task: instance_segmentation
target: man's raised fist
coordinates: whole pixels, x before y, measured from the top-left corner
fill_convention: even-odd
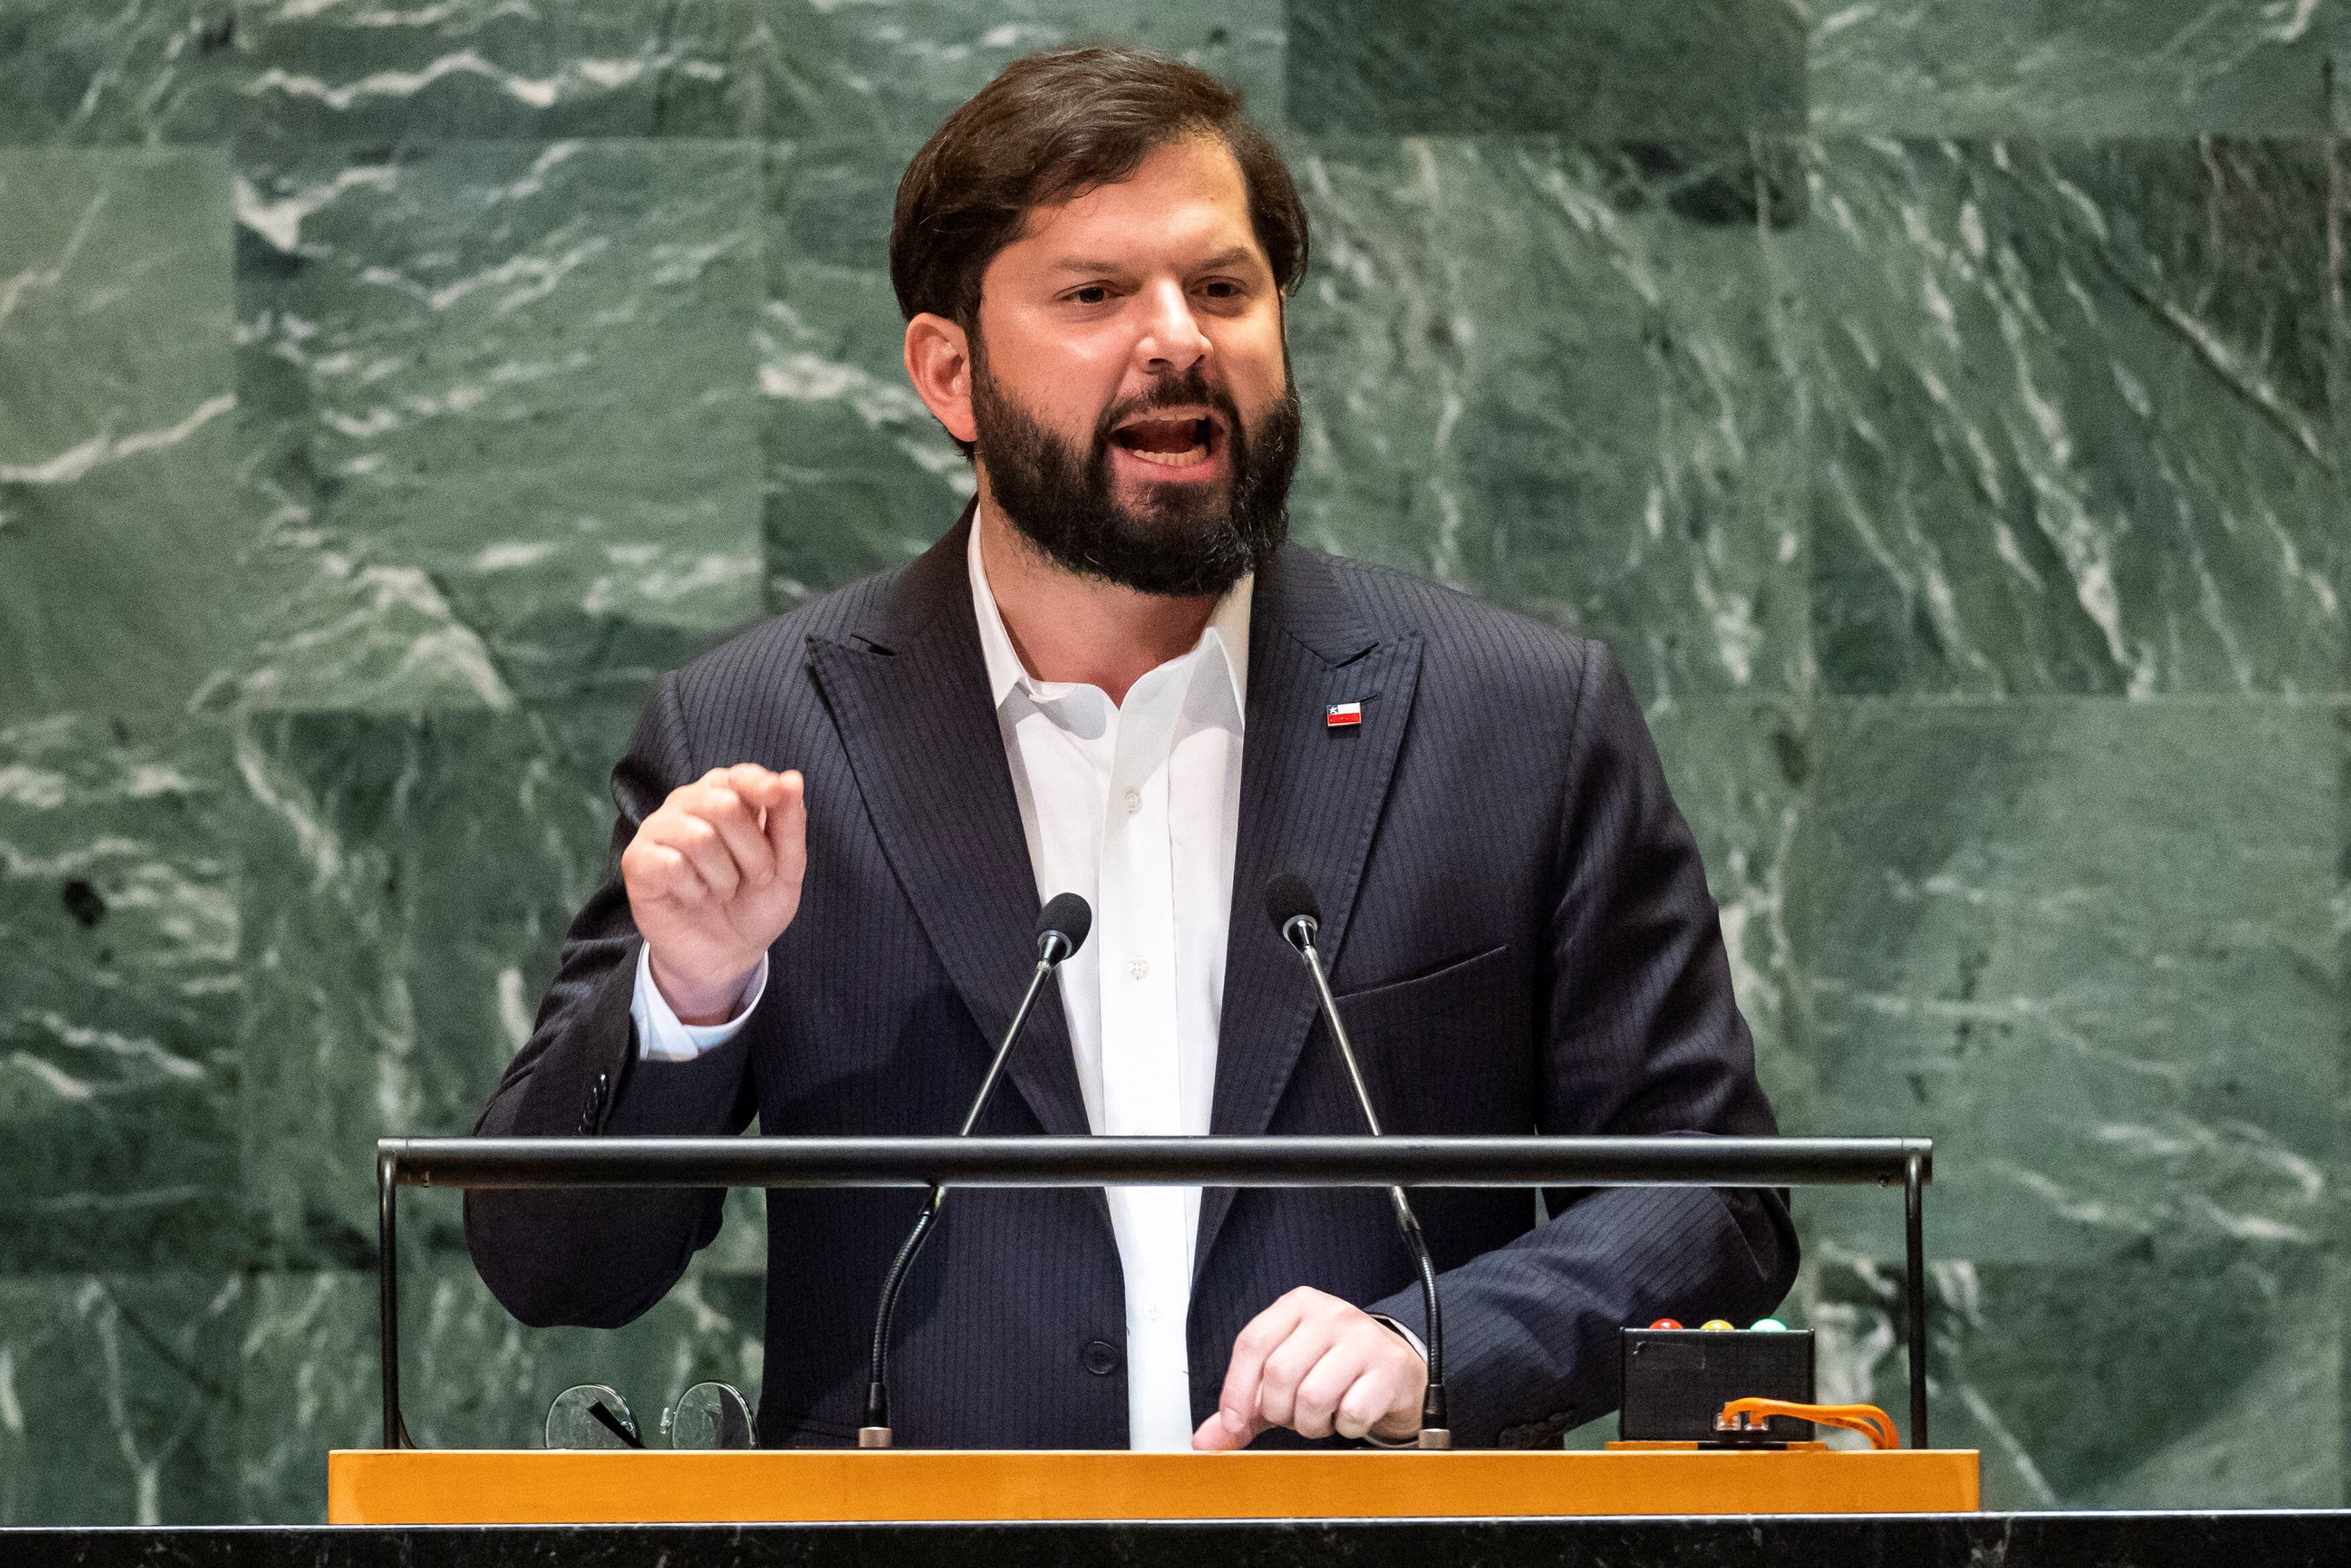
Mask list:
[[[799,905],[806,863],[804,783],[801,774],[744,763],[712,771],[674,791],[645,819],[621,857],[622,873],[634,920],[649,949],[653,979],[681,1021],[693,1025],[728,1020],[765,952],[790,923]]]

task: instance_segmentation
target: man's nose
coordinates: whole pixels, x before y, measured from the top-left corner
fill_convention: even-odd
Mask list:
[[[1153,375],[1182,374],[1207,355],[1212,345],[1201,330],[1184,288],[1171,280],[1147,289],[1143,296],[1142,331],[1135,349],[1138,367]]]

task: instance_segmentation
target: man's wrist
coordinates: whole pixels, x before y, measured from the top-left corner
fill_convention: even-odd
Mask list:
[[[715,987],[698,987],[687,983],[668,973],[659,955],[649,953],[649,973],[655,986],[680,1023],[690,1027],[709,1027],[733,1022],[760,966],[756,961],[727,983]]]
[[[1425,1366],[1428,1358],[1426,1346],[1418,1335],[1400,1321],[1380,1314],[1366,1314],[1372,1318],[1404,1340],[1418,1355]]]
[[[769,971],[768,961],[763,955],[743,996],[736,1002],[732,1018],[717,1024],[694,1025],[682,1021],[653,977],[651,949],[641,948],[635,967],[636,977],[631,1004],[631,1017],[638,1041],[638,1054],[646,1062],[687,1063],[727,1043],[741,1033],[764,999]]]

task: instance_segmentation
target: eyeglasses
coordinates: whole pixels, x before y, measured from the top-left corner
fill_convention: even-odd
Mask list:
[[[564,1390],[551,1404],[545,1426],[546,1446],[551,1449],[641,1449],[648,1448],[623,1397],[608,1385],[580,1385]],[[691,1386],[661,1417],[661,1431],[674,1450],[749,1449],[758,1446],[748,1403],[737,1389],[724,1382],[704,1382]]]

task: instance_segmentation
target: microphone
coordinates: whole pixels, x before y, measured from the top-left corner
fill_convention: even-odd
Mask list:
[[[1341,1054],[1357,1099],[1373,1136],[1384,1136],[1314,943],[1321,924],[1320,908],[1311,885],[1296,873],[1284,871],[1270,878],[1266,888],[1266,909],[1279,935],[1300,954],[1311,974],[1322,1015]],[[1436,1271],[1420,1226],[1402,1187],[1387,1189],[1401,1233],[1419,1272],[1425,1305],[1428,1376],[1416,1446],[1424,1450],[1451,1449],[1443,1373],[1443,1334]]]
[[[1092,909],[1084,897],[1065,891],[1050,900],[1040,914],[1037,939],[1038,961],[1026,991],[987,1069],[957,1136],[969,1136],[989,1100],[1011,1051],[1043,986],[1055,969],[1081,948],[1091,928]],[[892,1446],[887,1379],[887,1361],[897,1300],[912,1264],[934,1228],[946,1201],[946,1189],[935,1184],[885,1275],[879,1301],[871,1347],[865,1417],[858,1434],[859,1448],[885,1449]]]

